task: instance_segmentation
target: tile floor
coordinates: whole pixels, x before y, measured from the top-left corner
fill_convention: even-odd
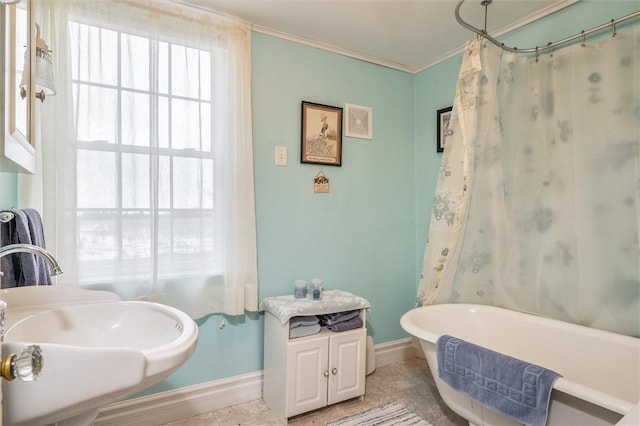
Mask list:
[[[366,391],[364,400],[353,399],[305,414],[290,418],[288,424],[297,426],[306,425],[323,425],[328,421],[359,412],[371,407],[393,400],[400,402],[434,426],[467,426],[469,423],[451,411],[440,398],[431,374],[424,359],[416,358],[405,362],[379,367],[366,380]],[[276,426],[283,425],[262,400],[257,400],[221,409],[193,417],[167,423],[163,426]]]

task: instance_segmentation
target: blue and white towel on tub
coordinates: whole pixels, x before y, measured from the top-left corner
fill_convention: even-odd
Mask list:
[[[437,342],[438,375],[451,387],[477,401],[489,409],[510,417],[527,426],[545,426],[553,383],[560,375],[553,371],[473,344],[452,336],[442,335]]]

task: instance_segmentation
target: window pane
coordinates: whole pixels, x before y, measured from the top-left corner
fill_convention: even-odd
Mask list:
[[[158,82],[158,87],[159,93],[164,94],[169,94],[169,44],[165,42],[159,42],[158,61],[158,68],[157,72],[159,81]]]
[[[150,212],[124,212],[122,224],[123,229],[122,242],[122,258],[149,258],[151,254],[151,227]]]
[[[72,43],[72,78],[75,80],[112,85],[116,85],[118,76],[117,69],[117,55],[118,37],[117,32],[99,28],[94,26],[85,25],[74,23],[69,23],[70,39]]]
[[[122,66],[121,83],[123,87],[134,88],[147,91],[150,89],[149,78],[150,73],[149,62],[149,40],[144,38],[128,34],[122,34]]]
[[[77,155],[77,204],[78,208],[113,208],[117,207],[117,177],[116,154],[111,152],[78,150]]]
[[[171,236],[172,234],[172,213],[166,211],[164,212],[160,212],[158,216],[158,235],[157,239],[158,243],[158,255],[166,254],[170,254],[172,250]]]
[[[215,247],[214,242],[214,228],[213,223],[214,213],[205,211],[203,214],[207,220],[202,224],[201,231],[201,237],[202,251],[206,253],[210,253],[214,252]],[[217,263],[220,259],[212,258],[212,262],[216,262]]]
[[[188,97],[197,99],[200,91],[199,58],[198,50],[177,45],[171,45],[171,76],[172,94],[176,96]]]
[[[149,99],[149,95],[146,94],[122,91],[122,107],[121,111],[122,117],[122,144],[141,146],[149,146],[150,141],[149,128],[150,130]]]
[[[83,84],[74,84],[74,101],[77,134],[78,140],[87,141],[99,141],[111,143],[117,143],[118,125],[118,112],[117,91],[113,89],[90,86]]]
[[[77,217],[77,250],[79,261],[110,259],[116,259],[118,256],[118,249],[120,236],[117,230],[117,222],[116,218],[117,214],[112,212],[78,212]]]
[[[219,54],[125,33],[106,30],[88,25],[71,24],[72,64],[74,83],[74,106],[79,143],[77,148],[78,244],[80,277],[90,282],[97,276],[109,280],[118,275],[128,276],[146,272],[156,251],[159,255],[159,276],[178,274],[195,260],[194,253],[204,253],[208,260],[220,242],[214,240],[214,198],[215,188],[212,132],[220,126],[213,123],[212,110],[226,112],[224,91],[211,88],[224,83],[212,80],[213,56]],[[200,157],[200,150],[204,151],[206,158]]]
[[[211,76],[211,53],[206,51],[200,51],[200,74],[202,77],[200,83],[200,96],[202,100],[211,100],[211,78],[206,78],[207,76]]]
[[[149,163],[149,158],[147,155],[135,154],[122,154],[122,208],[150,208]]]
[[[162,209],[167,209],[171,208],[171,171],[170,166],[171,162],[169,156],[161,156],[159,159],[159,169],[158,176],[159,180],[158,207]]]
[[[169,129],[170,119],[169,102],[168,98],[164,96],[160,96],[158,100],[158,120],[157,124],[158,128],[158,146],[161,148],[170,148],[169,139]]]
[[[190,254],[198,253],[202,252],[202,234],[203,224],[200,217],[181,217],[183,216],[178,214],[173,223],[174,231],[173,236],[174,244],[173,253]]]
[[[213,209],[214,205],[213,196],[214,198],[214,182],[213,169],[214,159],[202,159],[203,172],[202,193],[202,198],[203,208],[209,209]]]
[[[201,122],[201,143],[202,145],[201,150],[207,152],[212,152],[211,133],[211,105],[208,103],[203,103],[200,105],[202,117]]]
[[[200,150],[200,116],[199,103],[195,101],[190,101],[179,99],[172,99],[171,143],[174,149],[193,149]]]
[[[200,204],[201,172],[201,163],[200,159],[175,157],[173,161],[173,186],[174,190],[173,197],[173,208],[183,209],[198,208]]]

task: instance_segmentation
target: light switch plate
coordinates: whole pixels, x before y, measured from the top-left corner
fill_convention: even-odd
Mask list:
[[[287,147],[285,146],[276,146],[275,149],[275,165],[278,166],[286,166],[287,164]]]

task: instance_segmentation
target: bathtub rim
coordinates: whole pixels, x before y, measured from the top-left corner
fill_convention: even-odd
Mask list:
[[[436,333],[420,328],[412,319],[421,311],[443,309],[447,307],[453,307],[471,312],[494,311],[500,312],[504,315],[522,317],[555,327],[580,333],[585,333],[596,334],[619,342],[623,344],[637,344],[640,340],[639,338],[616,333],[605,330],[585,326],[521,311],[490,305],[463,303],[442,303],[422,306],[414,308],[404,313],[400,319],[401,327],[407,332],[413,336],[423,338],[435,344],[436,340],[441,336]]]
[[[631,343],[640,342],[640,339],[603,330],[575,324],[496,306],[464,303],[444,303],[423,306],[414,308],[403,314],[400,321],[401,327],[415,338],[426,341],[435,346],[437,340],[441,335],[423,328],[418,325],[414,319],[421,311],[429,309],[442,309],[453,306],[466,311],[498,311],[508,315],[524,316],[544,323],[577,331],[601,334],[616,340],[626,341]],[[560,376],[554,383],[553,389],[597,405],[624,416],[628,414],[640,401],[631,402],[570,380]]]

